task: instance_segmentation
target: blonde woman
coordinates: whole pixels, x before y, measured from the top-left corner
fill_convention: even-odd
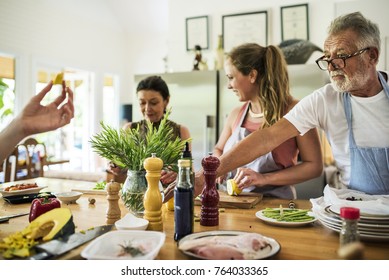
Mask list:
[[[289,81],[286,62],[281,51],[275,46],[263,47],[257,44],[251,43],[238,46],[231,51],[227,56],[225,64],[225,70],[228,81],[228,86],[243,104],[231,111],[214,150],[214,156],[220,156],[228,151],[237,143],[254,131],[272,126],[286,114],[298,101],[291,96],[289,88]],[[286,141],[270,152],[239,168],[229,173],[229,178],[234,178],[240,188],[244,191],[262,192],[264,195],[288,199],[296,199],[296,193],[293,184],[299,183],[318,176],[322,173],[323,165],[319,139],[316,129],[313,129],[303,136],[297,136]],[[223,182],[227,177],[218,178],[219,183]],[[298,154],[300,159],[298,163]]]

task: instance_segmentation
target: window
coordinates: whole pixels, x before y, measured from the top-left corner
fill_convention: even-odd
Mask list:
[[[37,135],[38,141],[46,143],[48,158],[53,161],[60,160],[70,160],[70,163],[66,165],[52,165],[50,169],[67,169],[83,171],[93,171],[93,155],[89,147],[89,141],[91,134],[91,121],[93,114],[92,96],[93,73],[80,70],[73,70],[67,69],[63,70],[47,67],[42,67],[38,72],[38,81],[36,85],[36,93],[42,90],[47,84],[49,80],[54,78],[57,73],[63,71],[64,73],[64,79],[69,87],[74,91],[74,98],[75,116],[71,123],[57,130]],[[61,85],[54,85],[50,93],[43,99],[42,104],[47,104],[51,102],[61,93],[62,89]]]
[[[115,98],[115,80],[114,76],[108,75],[107,74],[104,78],[103,95],[103,122],[108,125],[111,126],[115,127],[118,119],[117,115],[115,108],[116,99]]]
[[[13,118],[14,116],[14,110],[15,92],[14,94],[15,85],[14,72],[15,60],[13,57],[5,56],[0,56],[0,130],[6,127]]]

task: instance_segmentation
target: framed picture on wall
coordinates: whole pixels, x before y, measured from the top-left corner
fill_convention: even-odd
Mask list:
[[[282,41],[292,39],[296,39],[309,40],[309,31],[308,8],[308,4],[301,4],[299,5],[287,6],[281,7],[281,35]]]
[[[187,51],[192,51],[194,50],[196,45],[198,45],[203,49],[209,49],[209,43],[208,20],[208,16],[197,16],[199,17],[194,17],[186,18],[186,47]]]
[[[268,35],[267,24],[267,11],[258,11],[254,12],[237,14],[226,15],[222,16],[222,25],[223,43],[223,47],[225,52],[229,52],[232,48],[245,43],[255,43],[259,44],[263,46],[267,46],[267,39]]]

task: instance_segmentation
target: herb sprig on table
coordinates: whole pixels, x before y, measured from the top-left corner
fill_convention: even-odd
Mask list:
[[[143,249],[142,246],[133,246],[132,242],[130,241],[124,241],[123,244],[119,244],[120,248],[121,248],[119,253],[118,256],[124,256],[129,255],[133,257],[135,257],[139,255],[143,255],[145,254]]]
[[[96,183],[96,186],[92,189],[95,190],[105,190],[106,185],[106,181],[103,181]]]

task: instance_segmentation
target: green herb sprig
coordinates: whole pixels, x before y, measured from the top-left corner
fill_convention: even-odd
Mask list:
[[[90,143],[95,152],[102,157],[111,161],[121,168],[128,168],[129,170],[138,171],[144,170],[143,163],[146,158],[150,157],[153,152],[158,157],[162,159],[164,167],[178,172],[177,162],[180,157],[185,147],[185,143],[192,139],[182,140],[178,137],[174,138],[173,132],[173,128],[167,125],[167,121],[172,109],[168,109],[158,127],[154,127],[152,122],[147,121],[147,132],[145,136],[141,135],[139,127],[131,129],[115,129],[101,122],[102,131],[91,138]]]

